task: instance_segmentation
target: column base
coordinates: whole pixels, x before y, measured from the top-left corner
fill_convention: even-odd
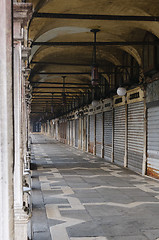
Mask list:
[[[30,219],[30,218],[27,214],[23,209],[15,209],[14,212],[15,221],[14,222],[14,238],[17,240],[28,240],[28,223]]]

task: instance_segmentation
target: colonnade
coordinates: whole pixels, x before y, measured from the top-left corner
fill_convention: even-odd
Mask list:
[[[0,30],[1,34],[0,41],[0,151],[0,213],[0,239],[10,240],[14,239],[19,240],[28,240],[28,223],[30,218],[29,199],[29,176],[30,172],[29,165],[29,160],[30,156],[29,149],[29,141],[28,137],[29,125],[30,101],[31,97],[30,88],[28,81],[28,76],[27,61],[29,57],[30,50],[27,45],[27,25],[32,13],[32,4],[19,3],[8,0],[0,0]]]

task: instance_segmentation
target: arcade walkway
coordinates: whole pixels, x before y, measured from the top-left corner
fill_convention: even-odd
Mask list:
[[[32,161],[37,169],[32,171],[33,217],[32,216],[33,232],[33,240],[113,240],[152,240],[159,239],[159,223],[158,219],[159,213],[159,182],[136,174],[130,171],[111,164],[100,158],[87,154],[63,144],[57,142],[47,137],[40,134],[34,134],[32,137]]]

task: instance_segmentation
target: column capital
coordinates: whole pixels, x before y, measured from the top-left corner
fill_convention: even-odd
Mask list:
[[[29,20],[31,19],[33,11],[32,10],[32,4],[28,3],[20,3],[14,2],[13,5],[13,13],[14,29],[14,35],[13,33],[14,40],[18,40],[22,41],[24,37],[22,28],[26,27],[28,23]]]
[[[33,11],[32,8],[32,4],[30,3],[22,3],[14,2],[13,5],[13,16],[14,22],[19,21],[17,22],[21,22],[21,26],[23,27],[27,26],[28,21],[31,19]]]
[[[22,59],[24,60],[28,60],[29,57],[31,52],[31,48],[23,46],[22,47]]]

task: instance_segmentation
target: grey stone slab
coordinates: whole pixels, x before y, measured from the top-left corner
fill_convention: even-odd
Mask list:
[[[82,204],[86,204],[93,203],[91,204],[96,203],[102,203],[106,202],[104,198],[99,198],[101,197],[97,198],[79,198],[79,199]]]
[[[62,216],[62,217],[66,217],[76,219],[82,219],[80,220],[88,221],[92,220],[91,216],[84,210],[66,210],[64,211],[60,210],[60,212]]]
[[[131,197],[132,196],[141,196],[145,197],[150,196],[150,193],[148,193],[137,188],[135,189],[124,189],[120,190],[121,193]]]
[[[106,217],[111,216],[109,217],[116,215],[114,216],[120,215],[118,216],[122,215],[122,210],[121,210],[116,207],[109,206],[105,205],[94,205],[90,206],[85,206],[85,207],[89,214],[93,217],[97,217],[108,216]]]
[[[62,221],[54,219],[48,219],[48,222],[50,227],[53,226],[58,225],[66,222],[64,221]]]
[[[44,197],[52,195],[52,196],[56,195],[63,194],[63,191],[61,190],[56,190],[53,189],[49,190],[44,190],[42,191],[44,196]]]
[[[78,198],[96,198],[100,197],[99,193],[97,192],[91,192],[87,191],[89,192],[84,191],[86,192],[77,193],[74,195]]]
[[[158,202],[159,200],[158,199],[153,197],[154,196],[131,196],[132,201],[148,202]]]
[[[152,229],[144,230],[142,231],[146,237],[150,240],[158,240],[159,238],[159,228],[157,229]]]
[[[51,197],[45,197],[44,200],[44,204],[60,204],[58,205],[63,204],[69,204],[68,200],[67,199],[55,198],[54,199],[51,195]]]
[[[125,219],[121,217],[121,220],[119,216],[116,221],[114,223],[108,224],[101,224],[101,227],[104,232],[106,236],[115,237],[124,236],[128,236],[141,235],[141,224],[134,219],[135,220],[128,220],[126,217]]]
[[[79,224],[71,227],[68,227],[67,230],[69,237],[93,237],[104,236],[104,234],[102,228],[98,224],[93,221],[87,221],[89,222]]]
[[[45,231],[47,232],[35,232],[33,235],[33,240],[52,240],[50,233],[51,232]]]
[[[48,225],[46,215],[45,209],[39,208],[33,208],[32,222],[32,226],[33,232],[40,232],[38,231],[42,232],[40,231],[47,232],[48,230]]]
[[[110,237],[107,239],[111,240],[150,240],[148,238],[143,235],[137,235],[133,236],[127,235],[128,236],[124,236]]]
[[[81,183],[85,183],[85,182],[82,178],[77,176],[77,177],[72,176],[74,177],[70,176],[65,176],[65,181],[66,179],[67,183],[72,182]]]
[[[68,185],[69,186],[73,188],[88,188],[91,186],[89,184],[85,183],[75,183],[71,182],[73,183],[69,182]]]

